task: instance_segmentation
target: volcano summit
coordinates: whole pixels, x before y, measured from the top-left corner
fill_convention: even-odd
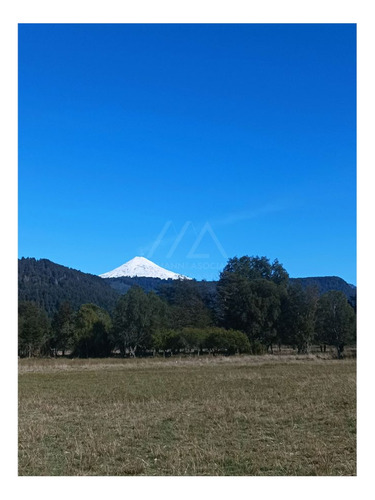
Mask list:
[[[183,275],[175,273],[161,267],[149,260],[143,257],[137,256],[115,269],[106,273],[100,275],[101,278],[135,277],[147,277],[165,279],[163,280],[172,279],[192,279]]]

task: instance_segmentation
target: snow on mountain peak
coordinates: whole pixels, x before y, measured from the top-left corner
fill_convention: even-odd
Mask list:
[[[192,279],[183,275],[172,272],[161,267],[149,260],[143,257],[136,256],[124,264],[113,270],[98,276],[105,278],[130,277],[148,277],[164,279]]]

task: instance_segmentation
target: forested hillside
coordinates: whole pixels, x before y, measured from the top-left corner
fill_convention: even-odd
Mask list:
[[[163,284],[174,281],[172,280],[163,280],[159,278],[145,277],[119,277],[117,278],[104,278],[107,283],[115,290],[122,294],[126,293],[132,286],[137,285],[141,287],[145,292],[153,291],[158,292],[159,289]]]
[[[336,276],[325,276],[323,277],[317,277],[295,278],[290,278],[290,282],[297,282],[304,288],[315,286],[317,287],[320,294],[323,294],[327,292],[332,290],[339,291],[343,292],[348,299],[350,299],[356,295],[356,286],[349,284],[341,278]]]
[[[299,283],[305,289],[312,286],[316,286],[320,295],[333,290],[343,292],[349,301],[356,296],[356,287],[348,283],[340,277],[334,276],[328,276],[325,277],[289,278],[290,284]],[[120,277],[118,278],[107,278],[105,279],[112,288],[123,294],[127,292],[132,286],[137,285],[141,287],[146,292],[154,291],[159,294],[161,290],[169,287],[173,287],[174,280],[162,280],[158,278],[136,277]],[[216,294],[217,281],[198,281],[198,286],[202,294],[206,297],[208,301],[213,301]]]
[[[23,258],[18,261],[18,274],[19,301],[34,301],[46,311],[49,316],[55,313],[63,302],[68,301],[75,310],[85,303],[92,303],[108,310],[112,310],[120,295],[125,293],[133,286],[138,285],[146,292],[154,291],[167,299],[171,294],[176,282],[172,280],[162,280],[158,278],[138,277],[127,277],[103,279],[97,276],[81,272],[52,262],[46,259]],[[356,288],[339,277],[325,277],[289,278],[290,284],[298,283],[305,289],[312,286],[316,286],[320,295],[333,290],[343,292],[351,303],[355,303]],[[215,309],[217,300],[217,281],[194,281],[195,285],[191,285],[197,289],[205,305],[211,310]]]
[[[119,297],[119,293],[115,290],[104,280],[97,276],[81,272],[52,262],[46,259],[37,260],[33,258],[21,258],[18,262],[18,293],[20,301],[31,301],[35,302],[51,316],[58,310],[60,305],[64,302],[69,302],[74,309],[78,309],[82,304],[91,303],[101,307],[109,311],[114,307]]]

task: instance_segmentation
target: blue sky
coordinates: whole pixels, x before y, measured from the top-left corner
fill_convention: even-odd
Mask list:
[[[279,259],[292,277],[334,275],[356,284],[356,25],[204,25],[33,25],[19,25],[19,256],[43,258],[93,274],[104,273],[140,254],[167,268],[200,279],[215,279],[230,256],[263,255]]]

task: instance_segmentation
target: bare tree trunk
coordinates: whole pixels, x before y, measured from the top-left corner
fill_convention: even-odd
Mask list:
[[[342,359],[343,357],[342,353],[343,353],[344,348],[342,344],[338,344],[336,347],[337,349],[338,359]]]
[[[130,346],[129,348],[130,354],[134,359],[136,356],[136,352],[137,346],[134,347],[134,348]]]
[[[337,355],[338,359],[341,359],[341,355],[340,348],[337,344],[336,348],[337,350]]]

